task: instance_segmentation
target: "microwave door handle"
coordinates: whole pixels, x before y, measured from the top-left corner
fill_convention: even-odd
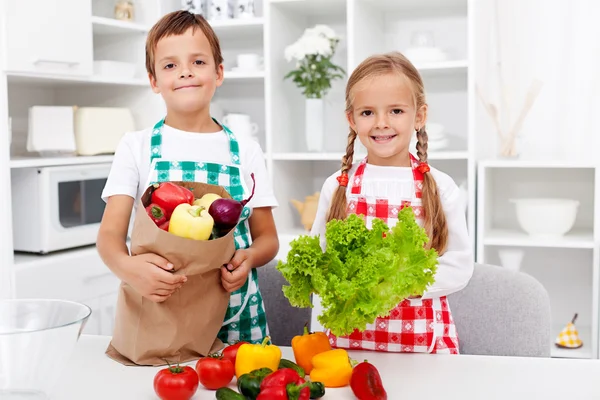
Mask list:
[[[86,191],[86,180],[81,180],[80,183],[80,208],[81,212],[80,213],[81,225],[85,225],[85,224],[87,220],[87,216],[86,214],[87,208],[85,204],[85,199],[87,198]]]

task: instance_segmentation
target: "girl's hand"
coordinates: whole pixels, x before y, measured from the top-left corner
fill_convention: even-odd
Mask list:
[[[223,286],[229,293],[236,291],[244,285],[253,266],[252,249],[238,249],[235,253],[229,264],[225,265],[221,268],[221,277]]]
[[[135,256],[128,257],[126,261],[127,265],[127,270],[126,282],[139,293],[146,298],[154,302],[159,303],[166,300],[188,280],[184,275],[174,275],[171,271],[174,267],[164,258],[155,254],[148,253]]]

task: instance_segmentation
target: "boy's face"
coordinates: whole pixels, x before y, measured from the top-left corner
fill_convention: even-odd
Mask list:
[[[191,27],[183,35],[173,35],[162,38],[157,44],[155,51],[155,59],[154,63],[156,76],[149,75],[150,82],[154,92],[162,95],[168,110],[183,113],[190,113],[197,112],[205,108],[208,109],[216,88],[222,84],[223,78],[223,65],[216,66],[209,42],[206,37],[199,28],[194,31]]]

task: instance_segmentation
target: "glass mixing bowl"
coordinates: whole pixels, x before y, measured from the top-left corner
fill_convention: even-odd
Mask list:
[[[91,309],[86,305],[74,302],[61,300],[41,299],[13,300],[0,300],[0,400],[44,400],[49,398],[53,386],[60,375],[64,372],[83,329],[91,313]]]

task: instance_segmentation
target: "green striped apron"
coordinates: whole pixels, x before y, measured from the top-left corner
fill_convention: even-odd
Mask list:
[[[225,126],[214,120],[218,124],[222,127],[229,140],[229,146],[231,161],[230,165],[206,162],[166,160],[162,158],[162,145],[163,141],[162,130],[164,123],[164,118],[155,125],[152,132],[150,153],[151,165],[147,186],[166,181],[192,181],[222,186],[226,189],[233,199],[240,201],[244,199],[245,190],[240,164],[239,145],[233,133]],[[259,292],[257,270],[253,268],[244,285],[239,289],[231,294],[223,325],[218,335],[219,339],[227,343],[233,343],[241,340],[259,344],[269,333],[262,296]],[[234,232],[235,249],[242,249],[250,247],[251,238],[248,220],[251,213],[250,208],[244,207],[241,219]]]

